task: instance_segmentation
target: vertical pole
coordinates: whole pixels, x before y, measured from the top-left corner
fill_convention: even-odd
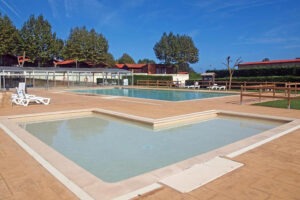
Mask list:
[[[120,73],[119,72],[117,73],[118,79],[118,87],[120,84]]]
[[[70,84],[69,86],[69,71],[67,71],[67,86],[69,89]]]
[[[92,84],[94,87],[95,77],[95,73],[93,71],[92,75],[93,81],[92,79]]]
[[[102,72],[102,84],[104,87],[104,72]]]
[[[240,104],[244,103],[243,102],[243,85],[241,85],[240,98]]]
[[[23,75],[24,73],[24,80],[26,86],[26,71],[24,71]]]
[[[132,70],[132,86],[134,85],[134,81],[133,78],[134,80],[133,72],[133,68]]]
[[[0,91],[2,88],[2,81],[1,78],[2,80],[2,75],[0,73]]]
[[[262,86],[263,85],[260,85],[259,90],[259,102],[261,102],[261,98],[262,88],[261,90]]]
[[[47,76],[46,74],[47,80],[46,88],[48,91],[49,87],[49,72],[48,71],[46,72]]]
[[[56,77],[55,74],[56,76],[55,72],[55,70],[53,74],[54,87],[56,87]]]
[[[33,76],[33,81],[32,82],[34,88],[35,86],[35,75],[34,71],[32,72]]]
[[[5,90],[6,85],[5,76],[3,76],[3,86]]]
[[[288,91],[288,109],[290,109],[291,105],[291,99],[290,95],[291,89],[289,86]]]

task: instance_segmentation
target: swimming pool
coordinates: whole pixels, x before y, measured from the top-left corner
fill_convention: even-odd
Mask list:
[[[92,116],[48,121],[33,123],[26,123],[22,125],[27,131],[36,137],[105,182],[114,183],[160,168],[167,166],[172,164],[221,147],[234,142],[268,130],[282,124],[282,122],[278,122],[263,120],[255,120],[247,118],[239,118],[226,116],[210,117],[202,121],[183,123],[169,122],[160,128],[154,129],[150,124],[132,123],[128,121],[109,117],[103,115],[93,114]]]
[[[145,89],[123,88],[111,88],[109,89],[92,89],[86,90],[82,89],[76,90],[71,90],[74,92],[78,93],[102,95],[123,96],[129,97],[142,98],[159,100],[174,101],[182,101],[186,100],[199,99],[217,97],[228,96],[233,94],[226,93],[204,92],[194,91],[196,92],[190,91],[168,90],[163,90]]]

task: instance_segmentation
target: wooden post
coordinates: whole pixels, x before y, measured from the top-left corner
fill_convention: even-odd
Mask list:
[[[260,85],[259,90],[259,102],[261,102],[261,97],[262,89],[262,85]]]
[[[240,99],[240,103],[242,106],[243,100],[243,88],[244,90],[243,85],[241,85]]]
[[[289,87],[288,90],[288,109],[290,109],[291,105],[290,91],[291,91]]]

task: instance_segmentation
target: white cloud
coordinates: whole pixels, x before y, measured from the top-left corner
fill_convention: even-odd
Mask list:
[[[14,6],[12,5],[7,2],[3,0],[1,0],[1,1],[7,9],[20,19],[21,19],[21,17],[19,13],[16,8],[12,7]]]
[[[245,45],[262,44],[287,44],[291,43],[295,44],[296,43],[300,43],[300,38],[298,37],[267,37],[261,36],[263,37],[251,37],[247,38],[245,37],[241,37],[239,38],[239,42],[236,43],[236,45]]]
[[[59,13],[58,8],[59,10],[59,6],[56,1],[57,0],[48,0],[48,2],[50,6],[52,13],[52,14],[54,18],[58,18],[59,17]]]
[[[286,49],[296,49],[296,48],[300,49],[300,44],[290,44],[292,45],[287,45],[283,47]]]

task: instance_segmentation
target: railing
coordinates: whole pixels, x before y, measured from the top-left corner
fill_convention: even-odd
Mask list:
[[[232,81],[231,84],[231,89],[238,89],[238,91],[241,87],[241,85],[245,86],[258,85],[263,85],[276,84],[278,86],[285,86],[285,83],[281,82],[255,82],[237,81]],[[202,88],[208,88],[212,86],[214,85],[212,84],[216,84],[220,86],[225,86],[227,90],[228,88],[229,90],[229,81],[204,81],[198,80],[200,81],[197,81],[201,87]]]
[[[174,85],[173,81],[163,80],[137,80],[137,85],[140,86],[156,87],[170,87],[174,86]]]
[[[287,106],[290,110],[291,100],[296,99],[300,99],[300,95],[298,94],[299,88],[300,83],[284,83],[285,87],[280,87],[275,84],[255,85],[251,86],[247,86],[241,85],[240,88],[241,88],[240,95],[240,104],[244,103],[243,102],[243,97],[247,96],[250,97],[258,97],[260,102],[262,97],[263,98],[268,98],[285,99],[289,102]]]

